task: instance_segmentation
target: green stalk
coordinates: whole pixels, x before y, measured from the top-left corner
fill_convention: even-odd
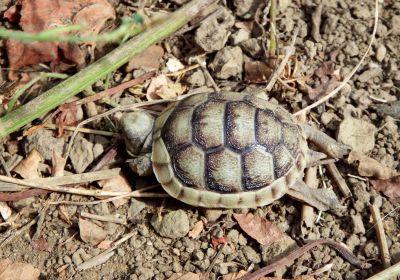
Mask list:
[[[188,4],[171,14],[164,20],[150,27],[145,31],[125,43],[76,74],[52,88],[33,100],[0,118],[0,139],[17,130],[37,118],[44,115],[70,98],[104,77],[109,73],[117,69],[126,63],[136,55],[142,52],[149,47],[167,37],[182,27],[201,12],[211,12],[210,6],[217,0],[192,0]]]

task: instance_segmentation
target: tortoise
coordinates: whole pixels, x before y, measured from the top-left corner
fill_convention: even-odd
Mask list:
[[[249,93],[227,92],[202,93],[191,95],[173,103],[158,116],[154,123],[151,158],[152,168],[157,179],[169,195],[189,205],[211,208],[250,208],[267,205],[287,194],[310,204],[322,210],[336,207],[339,203],[333,192],[326,189],[309,188],[302,180],[303,172],[307,165],[326,156],[309,149],[307,139],[331,157],[339,158],[348,152],[347,146],[337,142],[332,138],[306,124],[299,124],[286,109]],[[141,123],[144,119],[136,118],[136,124]]]

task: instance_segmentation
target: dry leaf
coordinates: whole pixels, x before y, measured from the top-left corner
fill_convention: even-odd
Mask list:
[[[112,6],[105,0],[82,0],[76,1],[54,0],[22,0],[20,4],[21,8],[19,13],[15,6],[6,11],[7,17],[13,20],[20,16],[19,24],[23,31],[30,33],[36,33],[64,26],[67,24],[79,24],[85,28],[81,31],[70,34],[96,35],[107,20],[115,18],[115,13]],[[9,78],[13,80],[15,71],[25,66],[34,65],[45,62],[52,62],[52,68],[63,69],[67,67],[71,67],[71,63],[77,65],[83,65],[85,55],[79,46],[80,45],[63,42],[24,42],[13,40],[6,40],[6,47],[10,67]]]
[[[98,245],[101,241],[105,240],[107,234],[106,233],[102,228],[90,221],[80,218],[79,219],[79,224],[80,236],[83,241],[89,243],[93,245]]]
[[[31,241],[31,245],[33,249],[39,251],[43,251],[50,252],[50,250],[48,242],[43,238],[38,238],[40,239],[33,240]]]
[[[260,244],[265,245],[272,243],[283,235],[282,231],[274,224],[267,220],[249,213],[245,214],[236,214],[232,214],[239,224],[240,227],[250,236],[259,242]]]
[[[22,178],[27,179],[33,179],[41,177],[38,170],[39,164],[43,159],[40,153],[35,149],[33,149],[26,158],[19,163],[14,169],[13,171],[19,174]]]
[[[162,74],[152,79],[147,89],[147,91],[146,96],[148,100],[167,99],[173,99],[180,95],[184,92],[185,88],[179,83],[175,83],[165,76],[165,75]]]
[[[204,224],[202,220],[196,222],[192,229],[192,230],[189,231],[188,235],[189,237],[194,239],[198,237],[201,232],[202,232],[204,228]]]
[[[200,280],[200,274],[197,274],[190,272],[186,273],[175,273],[169,278],[166,280]]]
[[[391,199],[391,201],[395,203],[400,202],[400,175],[399,175],[392,178],[385,180],[370,180],[371,183],[376,190],[379,191],[383,192],[385,195]]]
[[[229,240],[230,239],[226,236],[222,236],[224,237],[215,237],[211,239],[211,242],[214,248],[221,244],[228,244]]]
[[[17,262],[13,262],[12,260],[8,259],[4,259],[0,260],[0,279],[7,280],[22,280],[20,279],[29,280],[35,280],[39,279],[40,274],[40,270],[34,267],[30,264],[29,263]]]
[[[313,100],[317,99],[325,95],[335,89],[337,85],[340,78],[338,75],[338,69],[335,69],[335,63],[332,61],[326,61],[315,71],[314,75],[319,79],[320,83],[317,87],[313,88],[305,84],[303,90],[305,90],[309,96],[310,99]]]
[[[169,71],[170,72],[175,72],[184,69],[184,66],[178,59],[174,58],[170,58],[166,63],[167,68]]]
[[[114,242],[110,240],[104,240],[100,242],[97,246],[97,248],[102,249],[107,249],[111,248],[111,244]]]
[[[163,57],[164,53],[164,49],[161,47],[157,45],[153,45],[141,53],[135,56],[134,58],[130,60],[126,68],[126,71],[129,72],[135,69],[143,68],[158,69],[160,65],[160,59]]]
[[[109,179],[98,181],[99,185],[101,186],[104,191],[125,192],[129,192],[133,191],[127,179],[124,177],[122,172],[120,172],[118,176]],[[113,200],[112,202],[116,208],[117,208],[127,203],[128,203],[129,199],[127,198],[120,198],[122,199]]]
[[[385,166],[372,158],[355,151],[352,151],[348,157],[348,161],[350,164],[356,161],[360,162],[359,163],[358,168],[358,173],[362,176],[373,177],[384,180],[391,178],[399,174],[396,171],[389,168],[389,167]]]
[[[249,61],[244,63],[245,80],[249,82],[258,83],[263,83],[267,81],[271,75],[273,71],[273,70],[267,63],[258,61]]]
[[[0,214],[4,221],[7,221],[10,217],[12,213],[12,209],[10,208],[6,202],[4,202],[0,201]]]
[[[72,221],[71,221],[69,212],[67,206],[63,205],[59,205],[58,208],[59,217],[65,222],[70,225],[72,225]]]
[[[59,177],[64,176],[64,168],[66,163],[66,159],[65,159],[54,150],[52,152],[52,177]]]

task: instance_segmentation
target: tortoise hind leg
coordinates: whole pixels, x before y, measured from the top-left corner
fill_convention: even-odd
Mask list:
[[[313,127],[309,125],[305,124],[301,124],[302,129],[306,133],[307,139],[313,143],[322,151],[329,156],[333,158],[341,158],[349,153],[350,149],[347,145],[342,144],[338,142],[334,139],[324,133]]]
[[[330,189],[318,189],[312,188],[306,185],[302,180],[298,180],[288,189],[287,194],[293,198],[304,202],[322,211],[333,210],[342,207],[339,200],[334,192]]]

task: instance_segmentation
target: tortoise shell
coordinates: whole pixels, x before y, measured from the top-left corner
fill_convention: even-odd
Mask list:
[[[304,132],[287,111],[280,106],[248,94],[233,92],[223,92],[221,93],[199,94],[189,96],[176,102],[162,113],[156,120],[153,138],[152,162],[155,175],[168,194],[190,205],[208,207],[239,208],[244,207],[249,208],[268,204],[281,197],[302,173],[305,167],[308,148]]]

